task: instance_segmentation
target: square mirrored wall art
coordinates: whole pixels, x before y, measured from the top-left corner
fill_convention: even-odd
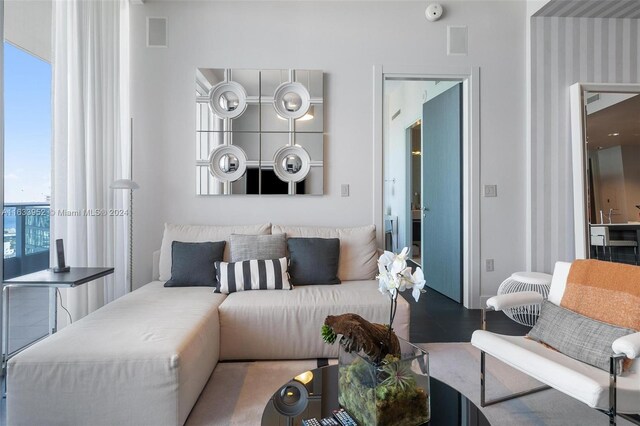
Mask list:
[[[196,72],[196,194],[201,195],[266,194],[309,195],[322,195],[324,175],[324,147],[323,72],[318,70],[283,69],[279,70],[257,70],[198,68]]]

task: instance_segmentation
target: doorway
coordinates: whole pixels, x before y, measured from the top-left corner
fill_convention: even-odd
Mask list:
[[[421,209],[422,201],[422,120],[419,119],[407,129],[407,167],[408,175],[407,180],[409,187],[406,193],[407,197],[406,203],[410,206],[411,214],[409,231],[411,234],[410,260],[418,266],[422,266],[422,213]]]
[[[400,250],[404,247],[410,247],[410,258],[416,266],[422,266],[428,286],[458,303],[463,303],[464,259],[463,234],[463,122],[464,112],[462,79],[441,79],[384,77],[383,161],[384,179],[383,202],[386,222],[396,222],[397,235],[391,235],[394,250]]]

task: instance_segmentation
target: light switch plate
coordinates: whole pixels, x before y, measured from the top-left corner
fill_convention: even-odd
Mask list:
[[[497,197],[497,185],[484,185],[484,197]]]
[[[487,272],[493,272],[494,270],[494,259],[486,259],[485,262],[485,268]]]
[[[341,187],[341,196],[344,197],[349,197],[349,184],[342,184]]]

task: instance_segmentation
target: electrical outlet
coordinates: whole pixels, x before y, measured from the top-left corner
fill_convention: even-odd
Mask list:
[[[341,187],[341,196],[344,197],[349,197],[349,184],[342,184]]]
[[[494,271],[494,259],[486,259],[485,262],[485,268],[487,272],[491,272]]]
[[[484,185],[484,197],[497,197],[497,185]]]

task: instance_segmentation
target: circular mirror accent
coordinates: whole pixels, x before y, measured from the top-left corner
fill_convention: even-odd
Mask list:
[[[245,90],[239,83],[232,81],[228,81],[219,83],[212,88],[209,93],[209,106],[214,115],[220,118],[236,118],[243,114],[247,106],[247,95]]]
[[[233,182],[238,180],[245,174],[247,166],[247,158],[245,152],[239,147],[231,145],[221,145],[212,150],[209,156],[209,172],[218,179],[223,182]]]
[[[301,108],[302,104],[302,99],[297,93],[293,92],[288,92],[283,95],[282,99],[282,103],[285,110],[291,113],[295,113]]]
[[[239,169],[239,161],[237,157],[232,154],[228,153],[222,155],[219,161],[220,170],[226,174],[233,173]]]
[[[310,95],[308,91],[301,83],[295,82],[287,82],[279,85],[274,94],[274,108],[279,116],[286,119],[297,119],[302,117],[308,112],[310,105]]]
[[[287,182],[299,182],[306,178],[310,169],[310,157],[305,149],[298,145],[291,146],[285,146],[279,149],[276,152],[274,156],[274,171],[280,180]]]
[[[298,173],[302,167],[302,161],[299,156],[294,154],[290,154],[283,159],[282,163],[282,167],[286,173],[293,174]]]
[[[239,98],[235,93],[231,91],[223,92],[218,99],[221,108],[226,111],[229,112],[236,110],[239,105]]]

